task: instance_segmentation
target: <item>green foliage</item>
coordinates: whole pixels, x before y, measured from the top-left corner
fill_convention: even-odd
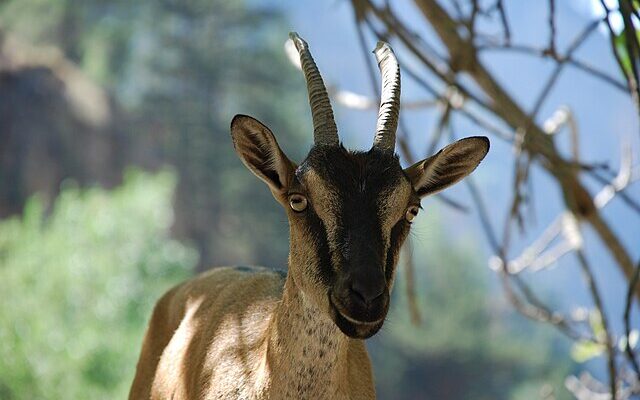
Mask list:
[[[574,343],[571,350],[571,357],[577,362],[582,363],[605,354],[606,346],[602,343],[597,343],[587,340],[581,340]],[[597,338],[603,342],[606,340],[607,333],[604,327],[602,316],[598,310],[591,310],[589,314],[589,324],[595,338]]]
[[[573,359],[577,362],[582,363],[597,357],[603,355],[606,349],[603,344],[597,343],[590,341],[585,340],[581,340],[574,343],[571,350],[571,355]]]
[[[625,79],[632,75],[632,68],[630,56],[628,50],[626,34],[624,28],[620,33],[614,36],[613,41],[614,46],[614,50],[617,54],[620,60],[620,68],[622,69],[622,73]]]
[[[413,256],[416,267],[415,282],[419,307],[424,321],[417,327],[412,325],[408,310],[404,276],[401,262],[390,313],[381,335],[373,340],[370,347],[376,368],[376,379],[380,398],[399,399],[472,399],[476,400],[517,399],[528,400],[540,397],[539,392],[553,388],[557,399],[567,398],[568,393],[562,389],[562,382],[570,366],[566,360],[567,348],[552,340],[552,332],[542,330],[539,326],[516,317],[508,306],[491,295],[493,287],[486,279],[489,275],[482,272],[485,267],[471,246],[448,251],[450,245],[438,237],[430,235],[429,240],[417,240],[413,237]],[[420,232],[441,229],[442,224],[431,214],[418,220],[413,231]]]
[[[196,261],[196,252],[169,238],[169,229],[172,222],[172,198],[175,181],[174,174],[167,172],[151,175],[129,170],[122,186],[110,192],[99,188],[81,190],[68,183],[47,216],[38,197],[30,199],[22,216],[0,222],[0,291],[3,297],[0,305],[0,399],[108,399],[125,398],[132,378],[146,323],[155,300],[172,285],[189,276]]]
[[[635,50],[635,45],[632,43],[628,43],[629,39],[633,40],[635,36],[635,42],[640,42],[640,32],[630,14],[631,8],[628,9],[622,5],[617,12],[624,22],[621,31],[616,34],[614,32],[612,39],[613,50],[618,58],[619,66],[626,81],[627,80],[634,75],[633,66],[631,57],[638,58],[637,50]],[[635,0],[629,3],[636,11],[638,8],[638,2]],[[640,60],[634,60],[637,65]]]

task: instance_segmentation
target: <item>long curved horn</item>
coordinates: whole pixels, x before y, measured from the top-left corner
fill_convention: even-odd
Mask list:
[[[400,105],[400,71],[398,63],[393,51],[387,43],[379,41],[374,51],[382,77],[382,81],[381,100],[373,146],[386,150],[394,151],[396,134]]]
[[[321,76],[312,56],[305,41],[295,32],[291,32],[289,35],[299,53],[301,65],[306,79],[311,110],[314,128],[314,143],[325,145],[337,145],[339,141],[335,120],[328,94]]]

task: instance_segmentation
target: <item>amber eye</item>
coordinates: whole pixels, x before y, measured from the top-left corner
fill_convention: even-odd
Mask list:
[[[294,211],[298,212],[302,212],[307,208],[308,202],[306,197],[302,195],[298,194],[294,194],[289,197],[290,208],[291,207]]]
[[[405,215],[405,219],[410,223],[413,222],[417,215],[419,211],[419,208],[416,206],[410,206],[407,210]]]

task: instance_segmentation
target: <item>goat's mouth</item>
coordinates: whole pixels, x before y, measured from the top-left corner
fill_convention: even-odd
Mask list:
[[[329,303],[330,303],[332,319],[341,331],[346,335],[352,338],[361,339],[365,339],[369,338],[378,332],[383,325],[386,315],[386,310],[382,313],[382,317],[374,321],[362,321],[349,316],[346,311],[343,311],[338,302],[334,300],[329,293]]]

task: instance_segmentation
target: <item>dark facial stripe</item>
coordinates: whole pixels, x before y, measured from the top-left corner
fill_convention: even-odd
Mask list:
[[[388,270],[394,268],[386,268],[387,261],[384,257],[386,245],[383,233],[383,217],[381,208],[385,204],[380,198],[398,185],[399,180],[406,179],[397,158],[391,154],[373,149],[367,152],[350,152],[341,147],[314,147],[307,158],[295,173],[301,181],[306,171],[312,169],[337,199],[333,205],[327,204],[319,205],[325,207],[336,207],[329,212],[333,216],[330,227],[325,226],[321,218],[314,214],[313,219],[309,221],[317,239],[319,255],[327,258],[321,262],[323,268],[331,267],[321,275],[328,278],[343,266],[350,266],[357,268],[376,268]],[[388,251],[391,255],[394,260],[398,250],[393,246]],[[328,239],[327,228],[331,229],[332,237]],[[339,264],[331,266],[331,262]]]
[[[394,272],[398,253],[402,244],[406,238],[409,230],[409,227],[405,221],[401,219],[392,229],[390,239],[390,245],[387,254],[385,269],[385,276],[388,283],[391,282]]]
[[[333,281],[334,273],[334,269],[331,262],[331,253],[328,241],[328,237],[326,228],[323,222],[314,211],[312,207],[306,212],[306,220],[307,228],[312,236],[318,262],[319,262],[319,274],[321,279],[324,284],[328,285]]]
[[[377,212],[377,208],[374,202],[368,204],[364,202],[360,203],[349,202],[345,198],[337,215],[337,234],[335,239],[341,255],[347,263],[352,263],[357,267],[359,263],[369,268],[376,266],[383,268],[381,257],[383,256],[384,247],[381,222]]]

